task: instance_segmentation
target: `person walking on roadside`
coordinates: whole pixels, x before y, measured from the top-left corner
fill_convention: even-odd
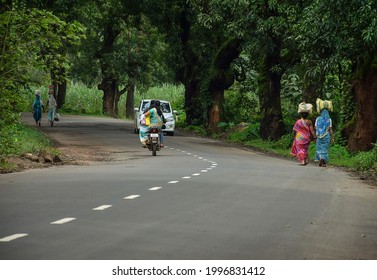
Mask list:
[[[44,109],[43,101],[41,99],[41,94],[39,90],[36,90],[35,93],[35,99],[32,105],[32,109],[33,117],[35,121],[37,126],[41,126],[42,112]]]
[[[48,121],[49,121],[51,126],[53,126],[55,118],[56,112],[57,103],[55,98],[52,92],[49,92],[48,105],[49,110],[48,111]]]
[[[332,127],[332,121],[330,117],[327,109],[322,109],[320,115],[315,122],[315,129],[317,138],[316,145],[315,161],[319,161],[319,166],[326,167],[329,160],[329,147],[331,143],[334,143],[334,133]]]
[[[312,108],[312,104],[308,104],[304,103],[300,103],[298,112],[302,118],[298,119],[293,127],[294,139],[291,150],[291,155],[296,156],[300,164],[298,165],[304,166],[308,164],[309,160],[308,152],[311,140],[311,135],[314,139],[316,138],[312,122],[307,118],[311,112]]]

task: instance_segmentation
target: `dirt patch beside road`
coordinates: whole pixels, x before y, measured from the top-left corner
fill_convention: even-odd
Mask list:
[[[138,153],[142,152],[137,142],[137,138],[133,133],[132,127],[129,120],[123,120],[108,118],[87,117],[64,115],[61,123],[56,123],[55,127],[50,127],[46,122],[42,121],[42,126],[37,128],[39,130],[50,138],[54,147],[60,152],[59,161],[54,162],[39,162],[31,160],[27,156],[15,157],[11,157],[7,159],[8,165],[5,167],[0,167],[0,173],[4,173],[17,172],[34,168],[44,168],[56,165],[89,165],[98,162],[121,160],[138,157]],[[22,122],[32,127],[36,125],[30,114],[27,113],[22,115]],[[126,145],[126,137],[131,138]],[[135,149],[135,145],[138,145],[138,149]]]

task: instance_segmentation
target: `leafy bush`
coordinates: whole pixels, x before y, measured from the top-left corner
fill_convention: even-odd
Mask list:
[[[260,124],[258,123],[252,123],[254,124],[249,124],[245,129],[241,130],[237,130],[237,129],[233,132],[232,132],[228,135],[228,139],[229,141],[239,143],[248,141],[252,139],[259,139],[259,128]]]
[[[376,168],[377,156],[377,144],[374,144],[374,148],[371,150],[367,152],[359,152],[355,157],[355,164],[356,170],[363,171],[371,169]],[[377,172],[377,169],[374,170]]]
[[[0,155],[3,156],[16,155],[20,155],[27,152],[32,153],[37,153],[43,148],[50,146],[50,143],[47,137],[40,132],[32,128],[19,124],[15,124],[13,125],[7,126],[0,130]]]

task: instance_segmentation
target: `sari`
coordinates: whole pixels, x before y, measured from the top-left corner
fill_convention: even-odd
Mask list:
[[[155,126],[159,128],[160,131],[162,125],[162,121],[160,117],[157,112],[156,108],[150,108],[152,109],[148,110],[150,114],[147,117],[151,118],[150,119],[150,124],[148,125],[140,125],[139,136],[140,142],[144,145],[145,145],[148,139],[149,135],[149,131],[150,127]]]
[[[304,160],[305,162],[308,157],[308,151],[310,144],[310,129],[303,119],[298,119],[293,127],[293,131],[295,131],[295,137],[292,146],[290,154],[297,157],[297,160],[303,162]]]
[[[33,112],[33,117],[36,122],[40,122],[42,117],[42,103],[41,99],[39,95],[37,95],[35,101],[34,101],[32,106]]]
[[[316,149],[315,160],[318,161],[322,159],[326,162],[328,162],[329,157],[328,152],[331,141],[331,136],[329,132],[329,130],[332,125],[332,123],[327,109],[323,109],[321,112],[320,116],[316,119],[316,125],[315,123],[317,139],[316,144]]]

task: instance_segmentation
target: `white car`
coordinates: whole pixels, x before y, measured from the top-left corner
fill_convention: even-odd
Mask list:
[[[166,127],[162,130],[168,135],[174,136],[175,124],[175,120],[174,115],[178,112],[172,109],[169,101],[161,100],[160,101],[159,99],[162,112],[166,121],[165,125]],[[134,118],[134,131],[135,133],[139,133],[140,125],[140,118],[141,116],[145,111],[149,105],[151,99],[142,99],[139,104],[138,107],[134,108],[135,115]]]

